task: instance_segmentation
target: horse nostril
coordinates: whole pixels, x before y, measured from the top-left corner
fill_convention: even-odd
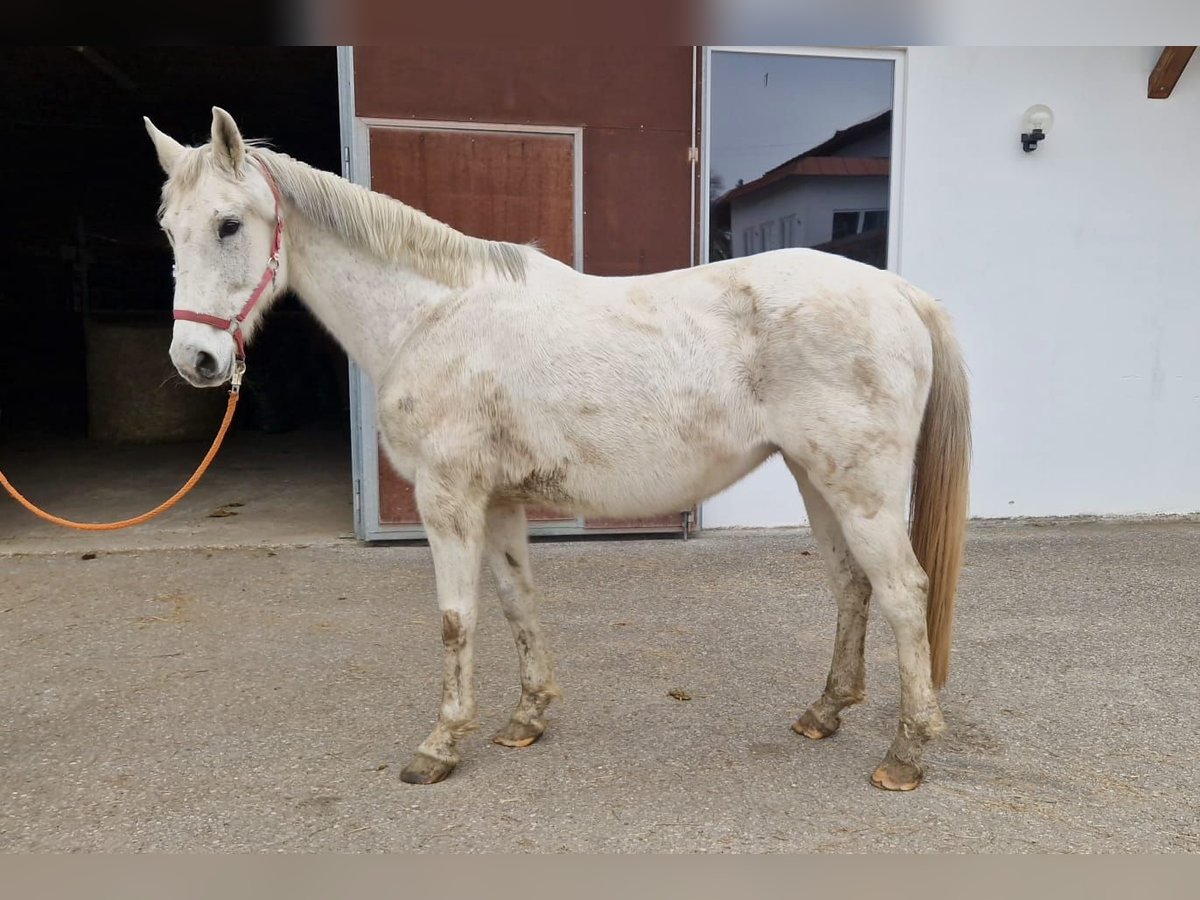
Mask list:
[[[217,365],[215,357],[210,353],[203,351],[199,351],[196,356],[195,363],[195,369],[198,374],[205,378],[213,378],[217,373]]]

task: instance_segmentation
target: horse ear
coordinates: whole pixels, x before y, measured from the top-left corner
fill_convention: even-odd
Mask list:
[[[148,117],[144,117],[144,123],[148,133],[155,147],[160,164],[166,174],[170,175],[176,162],[185,149],[179,142],[157,129]]]
[[[239,130],[231,115],[221,108],[214,106],[211,136],[213,153],[216,161],[233,174],[240,172],[245,156],[245,145]]]

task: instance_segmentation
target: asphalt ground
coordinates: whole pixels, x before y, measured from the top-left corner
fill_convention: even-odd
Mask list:
[[[463,762],[448,781],[430,788],[404,785],[397,773],[433,723],[439,697],[440,634],[430,554],[424,546],[365,547],[345,540],[249,547],[85,551],[84,544],[0,555],[0,849],[11,851],[836,851],[1200,851],[1198,691],[1200,524],[1170,522],[981,524],[973,526],[959,604],[951,679],[942,696],[948,731],[927,753],[927,780],[914,794],[885,794],[867,784],[894,731],[899,697],[894,645],[884,622],[874,616],[867,640],[868,701],[846,712],[840,733],[817,744],[792,733],[789,725],[824,685],[836,617],[811,537],[803,529],[707,533],[696,539],[535,544],[532,560],[546,599],[542,610],[566,698],[552,707],[547,735],[529,750],[509,750],[488,742],[519,696],[515,650],[486,578],[476,661],[482,729],[463,740]]]

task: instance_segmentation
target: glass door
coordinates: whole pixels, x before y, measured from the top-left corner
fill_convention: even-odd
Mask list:
[[[705,54],[702,152],[708,214],[701,217],[701,244],[705,262],[741,257],[787,247],[805,247],[845,256],[883,269],[899,268],[898,209],[904,64],[904,51],[813,48],[709,48]],[[795,525],[805,521],[804,508],[789,472],[780,459],[773,459],[739,483],[701,507],[704,527]]]

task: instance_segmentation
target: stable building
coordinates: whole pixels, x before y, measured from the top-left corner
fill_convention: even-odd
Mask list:
[[[187,143],[205,142],[212,104],[229,108],[246,134],[263,137],[284,152],[396,197],[472,235],[538,243],[547,254],[598,276],[650,273],[788,246],[815,247],[896,271],[942,299],[954,317],[972,373],[976,449],[972,514],[983,517],[1186,513],[1200,509],[1197,331],[1200,327],[1192,267],[1200,226],[1200,185],[1190,153],[1200,140],[1200,78],[1186,48],[378,48],[60,48],[15,49],[4,57],[3,150],[10,186],[0,301],[0,467],[45,506],[83,518],[131,514],[156,503],[190,472],[219,418],[224,396],[180,384],[170,365],[171,255],[154,219],[162,178],[140,116]],[[379,455],[371,386],[298,302],[288,298],[275,309],[252,349],[245,408],[201,498],[228,499],[241,518],[294,516],[309,533],[394,541],[422,535],[410,489]],[[686,529],[799,525],[805,513],[789,472],[775,459],[715,499],[650,520],[575,519],[544,509],[531,514],[531,529],[544,535],[681,534]],[[0,504],[0,547],[42,526],[13,504]],[[198,535],[192,506],[161,519],[164,530]]]

